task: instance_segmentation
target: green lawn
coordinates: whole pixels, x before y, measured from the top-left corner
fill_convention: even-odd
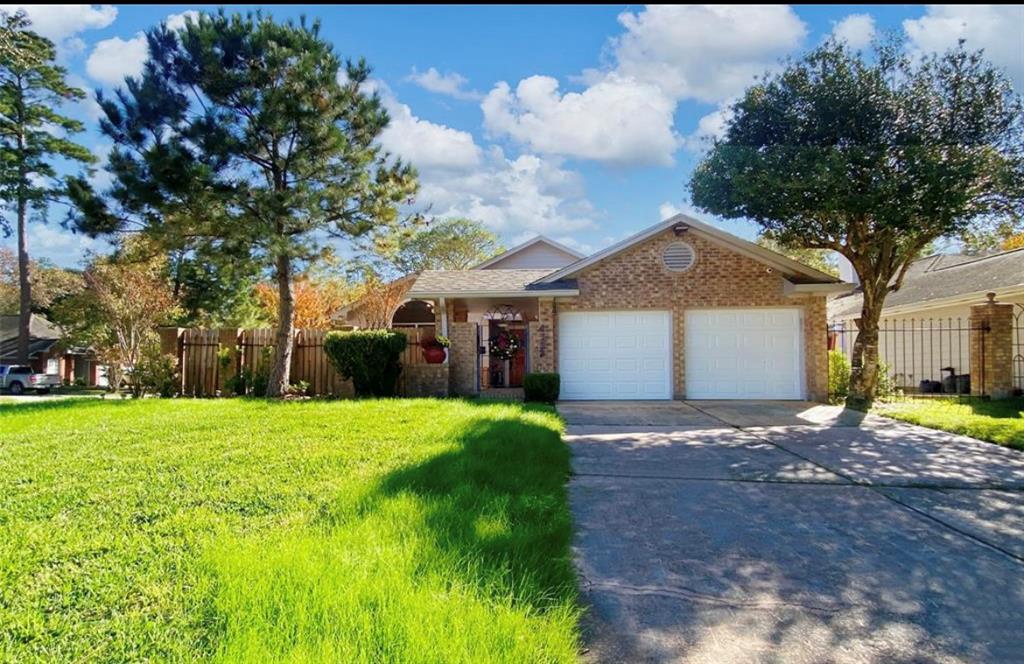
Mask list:
[[[1018,399],[995,401],[972,400],[962,403],[953,400],[939,399],[917,399],[876,405],[875,412],[898,419],[932,428],[963,434],[1016,449],[1024,449],[1024,401]]]
[[[127,661],[530,662],[575,660],[578,648],[576,587],[569,549],[571,527],[565,492],[569,463],[559,421],[550,409],[456,401],[274,402],[239,400],[64,401],[0,407],[0,661]]]

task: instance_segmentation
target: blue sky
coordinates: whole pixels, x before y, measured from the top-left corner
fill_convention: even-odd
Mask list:
[[[684,186],[706,138],[721,129],[727,106],[757,75],[777,66],[781,57],[798,55],[834,32],[859,48],[883,30],[905,34],[908,48],[915,52],[942,50],[965,36],[970,46],[981,48],[1024,89],[1024,6],[971,7],[834,5],[822,6],[684,7],[626,6],[498,7],[305,7],[301,11],[322,21],[322,33],[343,57],[365,57],[374,69],[374,83],[391,111],[392,124],[381,139],[386,148],[412,161],[420,171],[422,190],[418,204],[441,216],[460,215],[481,219],[511,244],[541,232],[589,253],[678,211],[690,211]],[[146,48],[141,32],[163,20],[180,21],[187,11],[213,11],[217,6],[183,5],[138,6],[76,5],[26,7],[38,30],[55,41],[74,82],[89,90],[112,87],[141,68]],[[79,265],[86,250],[102,250],[103,244],[73,235],[52,223],[34,225],[30,238],[33,254],[69,266]],[[82,140],[102,157],[108,145],[96,130],[96,104],[87,101],[70,110],[91,127]],[[744,221],[712,220],[731,232],[752,238],[756,230]],[[277,18],[298,17],[300,10],[276,5],[265,10]]]

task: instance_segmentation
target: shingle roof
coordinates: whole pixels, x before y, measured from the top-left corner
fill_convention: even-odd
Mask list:
[[[1024,248],[1000,253],[983,256],[951,255],[935,255],[916,261],[909,267],[901,289],[886,296],[885,309],[911,306],[973,293],[981,293],[1019,286],[1024,288]],[[858,290],[850,294],[832,300],[829,304],[829,318],[843,318],[859,312],[862,304],[862,295]]]
[[[544,284],[532,283],[551,273],[552,269],[488,269],[490,270],[424,271],[418,277],[407,295],[411,297],[430,295],[470,293],[486,295],[487,293],[504,294],[519,292],[526,294],[553,290],[576,289],[575,281],[562,281]]]
[[[60,340],[63,336],[59,328],[42,316],[33,314],[30,321],[29,357],[34,358],[41,353],[47,351]],[[0,316],[0,363],[9,363],[15,361],[17,354],[19,316]]]

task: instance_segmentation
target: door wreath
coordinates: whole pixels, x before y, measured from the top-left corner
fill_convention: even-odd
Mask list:
[[[489,352],[492,357],[501,360],[510,360],[519,352],[521,345],[519,336],[507,330],[501,330],[498,334],[490,339],[489,346]]]

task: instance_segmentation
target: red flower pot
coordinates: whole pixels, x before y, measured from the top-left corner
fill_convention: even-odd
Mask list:
[[[436,345],[431,345],[422,347],[422,354],[425,361],[429,364],[440,364],[444,362],[446,356],[446,352],[444,347]]]

